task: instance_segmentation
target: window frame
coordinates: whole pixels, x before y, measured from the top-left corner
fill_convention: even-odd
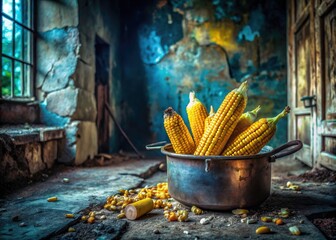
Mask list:
[[[24,54],[24,30],[30,32],[31,34],[30,54],[31,63],[30,63],[22,57],[23,58],[13,56],[3,53],[2,48],[2,40],[0,46],[1,51],[0,66],[0,70],[1,74],[0,79],[0,100],[8,101],[27,102],[35,101],[36,97],[35,83],[36,81],[36,59],[37,27],[37,7],[36,0],[30,0],[30,9],[31,13],[29,14],[28,18],[30,18],[31,24],[29,27],[24,24],[23,21],[19,22],[16,18],[15,4],[17,0],[13,0],[12,6],[13,12],[13,16],[9,16],[9,15],[3,12],[3,0],[0,0],[1,10],[1,21],[3,27],[3,17],[12,22],[13,26],[12,33],[12,52],[16,51],[15,50],[15,25],[19,26],[22,30],[21,37],[22,41],[21,45],[21,54]],[[2,97],[2,68],[3,64],[2,62],[3,56],[11,61],[11,96]],[[14,67],[16,61],[21,65],[21,77],[22,91],[24,92],[24,85],[29,85],[28,96],[24,96],[23,92],[20,96],[14,96]],[[30,74],[26,78],[26,82],[23,76],[24,76],[25,66],[30,66],[31,70]],[[0,32],[2,38],[2,26]]]

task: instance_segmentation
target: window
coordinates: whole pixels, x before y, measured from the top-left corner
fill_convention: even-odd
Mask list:
[[[1,11],[1,19],[2,23],[1,32],[1,66],[0,97],[7,99],[29,99],[33,97],[33,90],[34,54],[34,41],[33,43],[35,32],[33,18],[33,6],[34,0],[0,0],[2,8]]]

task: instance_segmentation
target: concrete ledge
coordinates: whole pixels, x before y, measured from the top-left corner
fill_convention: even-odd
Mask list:
[[[0,159],[3,159],[0,162],[0,183],[2,186],[15,184],[30,179],[40,172],[51,168],[59,157],[60,154],[58,150],[61,147],[62,141],[60,140],[65,138],[65,132],[63,128],[59,127],[50,127],[42,125],[27,125],[6,125],[0,127]]]
[[[21,145],[34,142],[45,142],[47,141],[61,139],[65,137],[65,133],[63,128],[59,127],[53,127],[42,125],[25,125],[19,124],[21,125],[5,125],[0,127],[0,134],[5,134],[11,137],[15,145]]]

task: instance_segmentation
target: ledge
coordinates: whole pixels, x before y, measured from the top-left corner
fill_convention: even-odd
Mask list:
[[[14,144],[17,145],[21,145],[33,142],[45,142],[51,140],[61,139],[65,137],[65,133],[63,128],[61,127],[57,127],[34,124],[32,125],[27,124],[25,125],[4,125],[0,127],[0,134],[4,134],[9,135],[12,139]]]

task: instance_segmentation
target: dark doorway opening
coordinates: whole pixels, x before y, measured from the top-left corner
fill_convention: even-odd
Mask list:
[[[100,37],[96,36],[95,41],[95,64],[96,68],[95,77],[95,94],[97,106],[97,117],[96,121],[98,134],[98,152],[109,152],[109,116],[107,111],[104,105],[105,101],[109,103],[109,68],[110,70],[109,58],[110,46],[103,40]]]

